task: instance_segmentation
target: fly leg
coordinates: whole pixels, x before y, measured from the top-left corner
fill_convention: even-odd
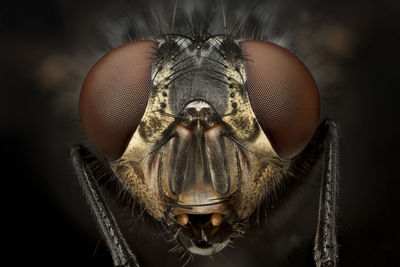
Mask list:
[[[323,122],[327,130],[327,134],[325,144],[323,160],[323,169],[321,189],[320,193],[319,212],[314,251],[314,259],[317,267],[333,267],[337,265],[338,253],[338,249],[336,231],[336,217],[337,213],[338,191],[339,169],[339,141],[338,130],[335,122],[328,120]]]
[[[80,184],[95,217],[102,234],[111,253],[114,265],[114,266],[133,267],[138,267],[140,266],[135,256],[129,248],[122,234],[110,209],[105,201],[103,194],[101,192],[97,182],[92,173],[87,163],[84,159],[82,155],[88,151],[81,146],[76,146],[71,149],[71,159]]]

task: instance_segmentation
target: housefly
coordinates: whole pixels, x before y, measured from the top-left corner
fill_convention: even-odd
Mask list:
[[[192,254],[211,255],[221,251],[237,236],[247,230],[242,226],[263,207],[277,206],[282,195],[308,173],[322,152],[324,161],[319,213],[314,252],[315,263],[319,266],[335,266],[337,261],[336,224],[336,206],[338,173],[338,136],[336,124],[330,120],[319,121],[320,102],[318,88],[308,68],[292,53],[279,45],[259,38],[244,38],[238,33],[216,33],[210,30],[210,20],[200,24],[188,22],[190,30],[167,32],[153,38],[136,39],[108,52],[91,69],[82,86],[79,109],[82,126],[93,148],[106,159],[107,164],[125,191],[141,204],[146,213],[166,228],[180,245]],[[72,160],[82,187],[111,253],[115,266],[139,266],[138,255],[134,255],[126,243],[117,223],[100,190],[91,164],[87,159],[91,152],[79,145],[71,149]]]

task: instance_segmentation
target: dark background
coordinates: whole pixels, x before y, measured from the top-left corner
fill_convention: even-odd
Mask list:
[[[49,1],[6,1],[0,6],[0,103],[2,155],[2,223],[3,261],[11,261],[13,266],[27,265],[54,266],[110,266],[111,262],[75,177],[69,159],[69,147],[85,140],[80,128],[77,108],[80,86],[86,73],[99,57],[102,49],[119,38],[117,33],[103,33],[101,29],[110,26],[104,21],[119,16],[126,6],[126,1]],[[279,1],[280,17],[275,21],[278,30],[284,33],[295,32],[290,45],[305,62],[314,74],[321,91],[322,118],[329,117],[338,121],[341,126],[342,169],[339,230],[340,266],[398,266],[399,233],[398,220],[399,203],[398,199],[399,183],[398,165],[399,141],[398,97],[399,55],[399,4],[395,1],[339,1],[331,2],[304,0],[300,1]],[[228,248],[211,259],[196,256],[187,266],[305,266],[312,265],[312,244],[316,220],[320,170],[318,165],[304,187],[260,230],[234,243],[235,248]],[[158,233],[153,233],[139,221],[131,225],[129,219],[125,224],[133,246],[144,266],[181,266],[186,260],[178,261],[182,253],[168,252],[171,247]],[[164,4],[150,1],[156,15],[163,11],[172,13],[174,0]],[[131,2],[130,8],[136,14],[148,8],[149,2]],[[231,1],[236,10],[247,10],[250,3],[243,1]]]

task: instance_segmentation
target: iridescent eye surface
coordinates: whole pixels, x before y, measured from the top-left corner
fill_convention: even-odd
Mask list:
[[[89,140],[96,149],[110,160],[114,160],[119,158],[125,150],[130,138],[137,128],[146,108],[151,87],[151,82],[150,77],[153,58],[157,47],[157,43],[153,41],[137,41],[118,48],[105,55],[91,70],[86,78],[81,91],[79,108],[80,112],[80,118],[85,132]]]
[[[268,137],[272,144],[275,150],[281,157],[289,159],[300,153],[311,139],[317,127],[319,118],[319,95],[317,86],[311,74],[304,64],[295,56],[285,49],[271,43],[263,41],[244,41],[240,43],[243,55],[246,59],[247,87],[251,105],[256,117],[264,132]]]

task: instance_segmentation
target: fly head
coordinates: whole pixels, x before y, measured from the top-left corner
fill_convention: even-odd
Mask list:
[[[97,150],[108,158],[111,168],[125,189],[136,198],[153,218],[167,225],[175,237],[186,249],[195,254],[208,255],[218,252],[228,244],[232,238],[242,232],[241,226],[267,196],[279,187],[294,157],[300,153],[310,140],[317,126],[319,113],[319,97],[315,82],[305,66],[294,55],[282,48],[268,42],[235,40],[229,35],[206,36],[199,38],[181,35],[168,35],[161,39],[153,41],[137,41],[113,50],[100,60],[91,71],[86,79],[81,93],[80,108],[82,124],[89,139]]]

